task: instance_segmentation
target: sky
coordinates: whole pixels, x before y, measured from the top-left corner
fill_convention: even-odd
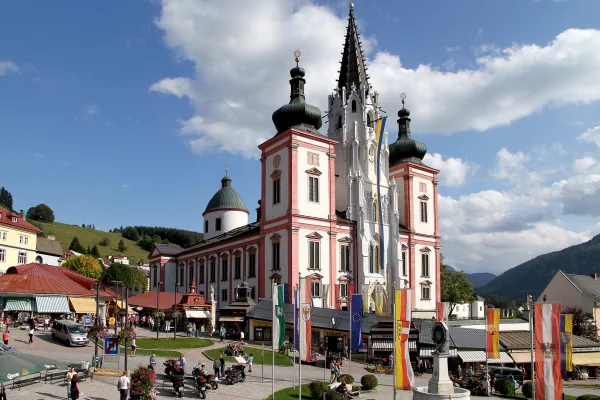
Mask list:
[[[2,142],[0,184],[12,192],[17,210],[44,203],[52,207],[59,222],[92,224],[101,229],[132,225],[161,226],[202,231],[202,213],[228,168],[233,185],[253,212],[260,195],[260,168],[257,145],[275,134],[270,114],[289,100],[289,69],[294,66],[293,53],[299,48],[306,73],[307,101],[326,111],[327,97],[335,87],[348,16],[348,2],[297,0],[153,0],[85,2],[31,2],[3,2],[0,8],[0,135]],[[414,137],[428,145],[427,164],[441,170],[439,191],[440,227],[445,262],[467,272],[500,273],[538,255],[583,242],[600,233],[600,21],[600,2],[592,0],[417,1],[355,0],[355,12],[373,88],[380,93],[380,107],[393,117],[400,107],[400,93],[406,93]],[[396,138],[397,126],[387,123],[389,138]]]

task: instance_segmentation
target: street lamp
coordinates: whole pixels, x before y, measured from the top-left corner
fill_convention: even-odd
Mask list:
[[[174,318],[173,317],[174,323],[174,341],[175,339],[176,341],[177,320],[178,322],[176,313],[177,309],[176,304],[177,306],[177,297],[178,287],[179,281],[178,283],[176,279],[175,285],[174,296],[174,310],[173,314]]]
[[[157,304],[156,308],[157,312],[157,319],[156,323],[157,331],[156,339],[159,339],[159,328],[158,319],[159,305],[160,286],[160,285],[164,283],[162,282],[158,281],[160,282],[156,282],[157,294]]]
[[[100,281],[98,281],[93,285],[95,286],[96,294],[96,311],[95,324],[96,326],[100,326],[99,321],[99,299]],[[95,339],[94,366],[95,366],[98,355],[98,347],[97,338]]]
[[[117,307],[120,308],[118,305],[119,295],[119,287],[120,285],[124,286],[124,284],[122,281],[114,280],[116,281],[111,281],[111,284],[117,286]],[[118,314],[116,315],[115,328],[115,334],[118,334],[118,328],[119,320],[120,318]],[[122,300],[122,295],[121,298]]]

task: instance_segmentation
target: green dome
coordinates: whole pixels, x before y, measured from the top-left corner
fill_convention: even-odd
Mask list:
[[[244,202],[241,197],[231,186],[231,178],[226,176],[221,180],[222,184],[222,187],[210,200],[203,214],[203,215],[210,211],[226,209],[236,209],[248,212]]]

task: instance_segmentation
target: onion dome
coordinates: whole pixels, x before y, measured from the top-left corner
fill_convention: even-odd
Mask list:
[[[289,81],[291,88],[290,102],[276,110],[271,117],[277,130],[277,134],[283,133],[289,129],[294,128],[316,134],[320,134],[318,131],[322,125],[322,118],[320,109],[305,102],[304,87],[306,82],[304,78],[305,74],[304,69],[298,66],[300,52],[296,50],[295,54],[297,66],[290,70],[291,81]]]
[[[221,180],[222,184],[222,188],[218,190],[208,203],[203,215],[211,211],[228,209],[229,210],[239,210],[248,212],[245,204],[240,195],[231,186],[231,178],[227,175]]]
[[[389,161],[390,167],[396,165],[406,162],[411,162],[419,164],[423,164],[422,160],[427,152],[427,148],[425,144],[415,140],[412,138],[410,130],[410,111],[404,107],[405,99],[406,95],[402,94],[402,108],[398,113],[399,120],[397,120],[399,127],[398,139],[393,143],[389,145]]]

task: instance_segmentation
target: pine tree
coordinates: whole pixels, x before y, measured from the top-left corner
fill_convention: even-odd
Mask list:
[[[13,201],[12,194],[3,187],[1,187],[0,190],[0,206],[4,206],[6,208],[10,210],[13,210]]]
[[[118,251],[122,253],[127,250],[127,247],[126,247],[123,239],[121,239],[118,244]]]
[[[85,249],[80,242],[78,238],[78,237],[75,236],[72,240],[71,245],[70,243],[69,250],[71,250],[80,253],[85,253]]]
[[[85,254],[91,255],[92,253],[92,249],[90,245],[89,244],[86,250]]]
[[[95,245],[94,245],[91,250],[90,255],[91,255],[96,258],[100,258],[101,256],[98,247]]]

